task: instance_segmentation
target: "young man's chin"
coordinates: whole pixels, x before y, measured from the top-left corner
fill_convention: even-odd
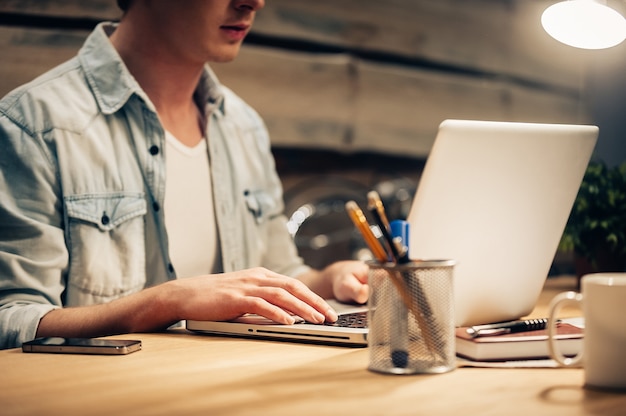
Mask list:
[[[240,44],[236,47],[225,48],[217,53],[212,54],[211,59],[209,59],[210,62],[221,63],[225,63],[233,61],[238,55],[240,51]]]

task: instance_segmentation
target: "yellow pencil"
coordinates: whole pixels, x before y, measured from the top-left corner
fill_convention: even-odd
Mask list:
[[[374,256],[380,263],[384,263],[388,261],[388,256],[385,250],[371,230],[364,214],[355,201],[349,201],[344,205],[350,217],[357,228],[361,233],[367,245],[372,252]]]

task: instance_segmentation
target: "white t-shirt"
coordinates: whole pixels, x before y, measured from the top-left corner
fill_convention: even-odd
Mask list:
[[[166,131],[166,185],[164,207],[165,222],[168,235],[170,256],[178,277],[187,277],[216,272],[221,269],[221,265],[217,231],[214,210],[212,186],[206,140],[202,140],[199,144],[192,148],[183,144],[170,133]]]

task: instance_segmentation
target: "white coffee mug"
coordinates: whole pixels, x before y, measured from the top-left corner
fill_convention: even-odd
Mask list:
[[[585,386],[592,388],[602,388],[626,390],[626,273],[597,273],[583,276],[581,283],[581,293],[573,292],[565,292],[558,295],[553,299],[549,307],[549,348],[551,357],[563,366],[578,366],[582,364],[585,374]],[[569,305],[582,305],[584,321],[584,332],[583,347],[579,354],[574,357],[566,357],[561,354],[555,339],[557,318],[561,306]]]

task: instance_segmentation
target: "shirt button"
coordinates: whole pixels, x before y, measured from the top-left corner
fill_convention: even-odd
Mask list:
[[[168,265],[168,269],[170,273],[173,273],[174,272],[174,268],[172,264],[170,262]]]
[[[158,202],[153,202],[153,210],[157,212],[160,210],[160,206]]]
[[[154,145],[149,148],[149,151],[152,156],[153,154],[153,156],[158,154],[159,152],[160,151],[158,146]]]
[[[101,223],[102,225],[106,225],[110,222],[110,218],[104,212],[101,218]]]

